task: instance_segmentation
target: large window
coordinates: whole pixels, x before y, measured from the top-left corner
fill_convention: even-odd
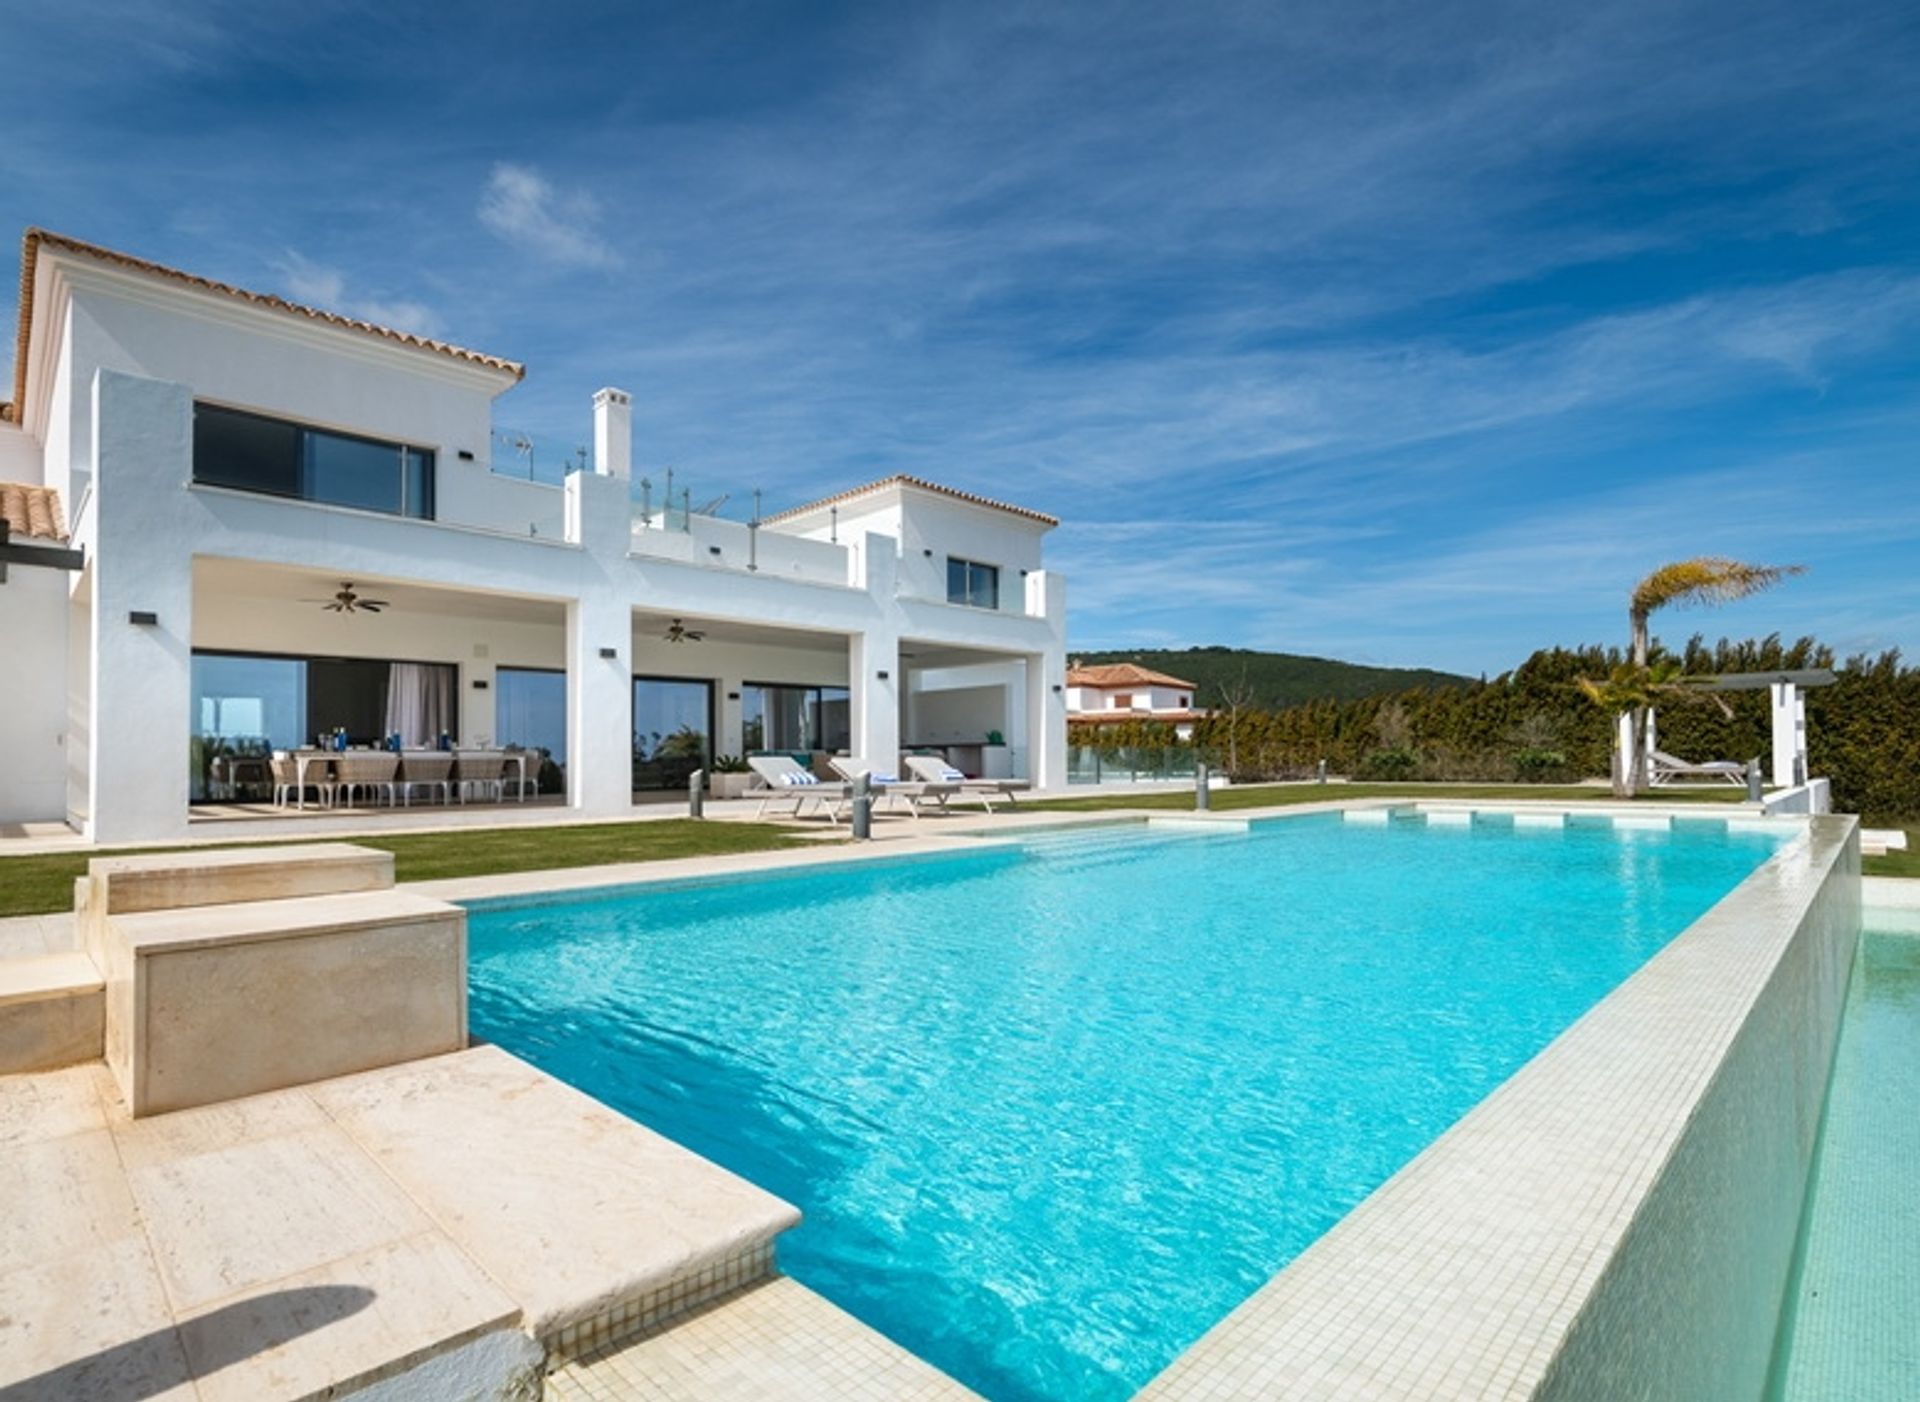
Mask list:
[[[228,792],[234,784],[217,782],[215,760],[222,761],[218,775],[244,774],[250,786],[265,778],[262,763],[235,765],[234,761],[263,761],[271,752],[316,744],[319,737],[344,729],[352,745],[380,745],[394,732],[409,746],[433,746],[442,730],[457,734],[456,668],[449,664],[195,651],[191,660],[190,783],[193,800],[209,798],[215,785],[223,798],[254,795]]]
[[[996,611],[999,607],[999,568],[995,566],[949,556],[947,561],[948,577],[948,602]]]
[[[633,742],[632,783],[634,791],[684,789],[693,771],[710,766],[714,690],[709,681],[680,678],[635,677],[632,694]]]
[[[311,428],[299,424],[207,404],[196,404],[193,453],[194,481],[425,519],[434,516],[434,454],[431,450]]]
[[[541,755],[540,764],[529,760],[529,776],[537,774],[540,792],[564,792],[567,728],[565,672],[553,670],[500,667],[496,673],[496,738],[501,744],[518,746]]]
[[[848,688],[748,683],[742,690],[743,742],[746,751],[834,751],[846,749],[850,742],[850,709]]]

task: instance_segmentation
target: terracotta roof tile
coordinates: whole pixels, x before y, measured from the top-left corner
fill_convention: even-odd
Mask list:
[[[905,474],[897,474],[837,494],[795,507],[765,518],[761,524],[772,524],[828,508],[892,487],[908,487],[1020,516],[1052,526],[1060,524],[1057,518],[1034,510],[1009,504]]]
[[[1073,724],[1115,724],[1127,721],[1156,721],[1172,723],[1183,723],[1207,719],[1212,715],[1209,710],[1187,708],[1175,710],[1146,711],[1142,710],[1113,710],[1088,712],[1068,711],[1068,721]]]
[[[1195,683],[1151,670],[1134,663],[1079,665],[1068,668],[1066,685],[1104,688],[1125,685],[1155,685],[1179,688],[1191,691],[1195,688]]]
[[[23,484],[0,482],[0,518],[6,521],[13,535],[17,537],[64,541],[66,537],[59,492],[54,488]]]
[[[19,319],[15,353],[14,397],[10,404],[0,405],[0,419],[18,421],[23,412],[37,260],[40,248],[47,247],[241,301],[440,354],[524,378],[525,369],[522,364],[441,341],[297,303],[274,295],[254,292],[43,229],[28,228],[23,241]]]

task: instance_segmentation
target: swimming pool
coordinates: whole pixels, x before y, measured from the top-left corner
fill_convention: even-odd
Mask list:
[[[1118,1398],[1129,1394],[1753,870],[1779,841],[1710,821],[1651,831],[1395,821],[1367,827],[1326,814],[1223,829],[1103,829],[934,858],[852,864],[715,884],[601,893],[589,899],[475,908],[470,925],[472,1029],[801,1206],[807,1221],[780,1241],[781,1267],[991,1398]]]

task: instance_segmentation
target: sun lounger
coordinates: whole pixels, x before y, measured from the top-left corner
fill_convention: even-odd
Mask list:
[[[916,779],[930,783],[958,785],[962,793],[978,796],[989,812],[993,811],[992,802],[995,797],[1004,797],[1009,804],[1017,806],[1017,794],[1031,788],[1028,780],[1012,779],[970,779],[939,756],[929,755],[911,755],[905,757],[905,764]]]
[[[792,817],[802,817],[808,800],[816,802],[830,822],[837,824],[839,811],[846,803],[850,792],[848,784],[823,782],[788,755],[750,755],[746,761],[765,787],[749,791],[747,797],[759,797],[761,801],[756,817],[765,817],[769,806],[789,798],[793,801]]]
[[[930,806],[944,810],[949,799],[961,792],[961,784],[946,781],[904,780],[889,772],[878,771],[869,761],[836,756],[828,761],[834,770],[851,783],[865,774],[875,795],[883,799],[897,799],[905,802],[916,819]]]
[[[1658,749],[1650,750],[1650,783],[1656,787],[1684,778],[1700,778],[1726,782],[1738,786],[1746,782],[1746,764],[1729,760],[1689,763]]]

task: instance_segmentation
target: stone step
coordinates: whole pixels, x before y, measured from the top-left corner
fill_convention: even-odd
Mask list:
[[[797,1210],[765,1191],[493,1046],[482,1046],[312,1086],[308,1093],[523,1309],[523,1326],[556,1362],[600,1348],[769,1274],[776,1236],[799,1221]]]
[[[105,1059],[136,1117],[207,1104],[455,1050],[466,1045],[466,912],[445,902],[390,889],[112,914],[96,924],[107,985]]]
[[[99,897],[91,906],[107,915],[388,889],[394,885],[392,853],[345,843],[316,843],[92,858],[86,880]]]
[[[99,1058],[102,1054],[104,1019],[103,981],[93,959],[79,950],[23,955],[0,959],[0,1074],[45,1070]]]
[[[669,1402],[760,1402],[775,1398],[911,1399],[915,1402],[979,1402],[976,1394],[791,1278],[774,1276],[712,1301],[652,1331],[565,1364],[547,1377],[546,1402]]]

